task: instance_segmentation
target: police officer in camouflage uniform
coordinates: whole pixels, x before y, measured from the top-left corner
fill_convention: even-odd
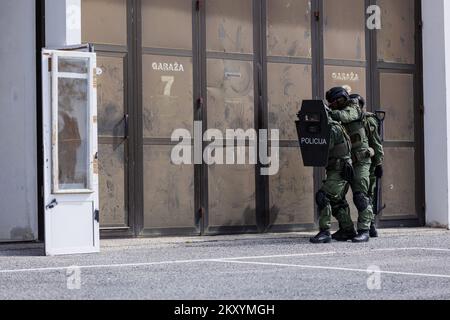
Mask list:
[[[372,203],[369,197],[371,159],[375,152],[369,147],[369,140],[365,129],[364,118],[364,114],[359,105],[358,100],[351,99],[347,91],[341,87],[337,87],[329,90],[326,95],[327,100],[331,109],[330,116],[333,120],[340,122],[345,128],[351,140],[352,146],[352,159],[355,175],[351,185],[354,196],[353,202],[358,210],[358,234],[351,240],[354,242],[368,242],[370,238],[370,227],[373,220],[373,214]]]
[[[319,234],[309,240],[314,244],[323,243],[329,243],[333,239],[330,233],[331,223],[331,217],[334,216],[338,221],[341,228],[339,232],[350,240],[357,235],[350,214],[349,206],[345,199],[345,196],[349,189],[349,182],[353,177],[353,168],[351,162],[351,147],[350,138],[341,124],[329,118],[329,123],[331,130],[328,165],[326,169],[326,179],[321,189],[316,195],[316,200],[320,213],[319,226],[320,224],[320,230]]]
[[[369,145],[374,151],[374,155],[372,158],[372,164],[370,170],[370,182],[368,196],[372,199],[373,208],[377,207],[374,201],[377,201],[375,192],[377,180],[382,178],[383,174],[383,169],[384,153],[382,140],[379,129],[381,123],[376,114],[372,113],[366,112],[365,107],[365,99],[358,94],[350,95],[350,98],[358,100],[361,109],[365,112],[366,126],[366,130],[369,140]],[[374,238],[378,237],[378,232],[376,226],[376,217],[379,212],[374,212],[374,217],[370,229],[370,237]]]

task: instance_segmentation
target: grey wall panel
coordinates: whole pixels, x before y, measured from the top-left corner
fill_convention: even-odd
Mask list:
[[[37,239],[37,165],[36,94],[35,24],[35,0],[1,0],[0,5],[0,138],[0,241],[12,241],[33,240]]]

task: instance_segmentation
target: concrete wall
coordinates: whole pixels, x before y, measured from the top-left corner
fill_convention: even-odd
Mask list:
[[[425,126],[425,157],[426,199],[426,220],[428,225],[450,227],[450,213],[450,125],[450,0],[422,0],[423,20],[423,30],[424,88]]]
[[[0,0],[0,149],[0,242],[9,241],[36,240],[38,236],[37,221],[38,217],[37,198],[37,125],[42,125],[36,123],[36,35],[35,0]],[[48,47],[60,47],[79,44],[81,40],[81,19],[80,0],[46,0],[46,38]]]
[[[77,45],[81,44],[81,0],[46,0],[45,6],[46,8],[46,44],[47,48],[58,48],[66,46]]]
[[[0,149],[0,241],[8,241],[35,240],[37,236],[37,164],[36,111],[36,67],[35,34],[35,0],[0,0]]]

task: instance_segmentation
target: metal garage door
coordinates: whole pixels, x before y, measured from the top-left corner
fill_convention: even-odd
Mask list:
[[[385,225],[422,225],[423,221],[422,139],[420,38],[419,33],[420,2],[413,0],[376,1],[372,0],[251,0],[239,1],[209,0],[204,1],[178,0],[82,0],[83,16],[83,40],[95,43],[103,75],[99,80],[99,111],[102,217],[102,225],[108,235],[214,234],[221,233],[315,229],[317,218],[313,196],[322,181],[324,171],[304,168],[302,164],[293,121],[301,100],[307,98],[321,98],[328,87],[345,84],[352,91],[366,96],[369,110],[383,109],[387,111],[386,132],[386,175],[383,185],[383,201],[386,205],[383,221]],[[175,129],[185,129],[194,135],[194,121],[201,121],[203,133],[206,129],[280,129],[280,169],[277,175],[262,178],[259,173],[260,165],[174,165],[170,156],[174,144],[170,137]],[[380,4],[383,26],[379,31],[366,29],[367,6]],[[185,142],[194,150],[194,141]],[[351,207],[355,218],[357,209]]]

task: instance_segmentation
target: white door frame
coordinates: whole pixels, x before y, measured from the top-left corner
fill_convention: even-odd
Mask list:
[[[45,246],[47,255],[94,253],[100,251],[99,211],[99,199],[97,123],[97,109],[96,54],[89,52],[50,50],[45,49],[42,53],[43,87],[43,108],[44,166],[44,196]],[[84,173],[87,180],[84,187],[70,187],[60,188],[59,173],[59,145],[58,141],[59,133],[59,79],[75,79],[87,80],[87,106],[86,123],[81,126],[85,131],[87,139],[87,155],[85,161],[87,172]],[[59,72],[59,59],[79,59],[88,60],[86,73],[64,72]],[[69,235],[64,239],[64,234]],[[80,230],[73,230],[80,227]]]

